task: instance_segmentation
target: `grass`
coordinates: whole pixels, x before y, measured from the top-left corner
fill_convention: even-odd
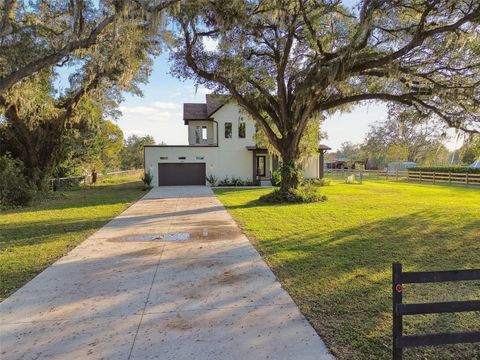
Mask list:
[[[286,205],[268,205],[258,202],[258,198],[271,190],[261,189],[238,190],[230,189],[216,189],[216,194],[249,237],[295,301],[338,359],[391,359],[391,262],[398,261],[404,265],[404,271],[415,271],[480,268],[480,190],[476,188],[378,181],[366,181],[362,184],[349,185],[334,179],[332,186],[322,187],[320,191],[329,197],[327,202],[310,204]],[[459,283],[407,285],[403,296],[406,302],[420,302],[480,299],[480,286],[479,282]],[[480,330],[480,315],[475,313],[405,317],[404,331],[408,334],[415,334],[444,331]],[[405,359],[480,359],[480,345],[463,345],[408,349],[405,353]]]
[[[55,193],[49,198],[37,201],[33,206],[0,212],[0,300],[5,298],[44,269],[66,253],[107,222],[125,209],[133,202],[145,194],[137,176],[123,176],[108,180],[108,184],[103,184]]]

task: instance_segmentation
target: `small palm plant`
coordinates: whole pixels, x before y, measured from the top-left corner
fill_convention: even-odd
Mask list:
[[[211,174],[206,177],[207,182],[213,187],[216,186],[217,182],[218,182],[218,178],[215,175]]]

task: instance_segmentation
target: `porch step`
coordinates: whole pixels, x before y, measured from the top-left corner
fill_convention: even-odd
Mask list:
[[[260,186],[265,187],[263,186],[267,187],[271,187],[272,185],[271,181],[269,180],[261,180],[260,182]]]

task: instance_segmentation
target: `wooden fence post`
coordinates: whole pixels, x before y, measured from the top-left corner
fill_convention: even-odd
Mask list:
[[[466,183],[468,186],[469,182],[469,175],[470,174],[466,173]]]
[[[392,308],[393,316],[393,334],[392,348],[393,360],[403,360],[403,347],[397,347],[396,339],[402,336],[403,332],[403,320],[402,315],[398,315],[397,304],[402,304],[402,284],[400,283],[400,279],[402,271],[402,265],[399,263],[392,263],[392,294],[393,310]]]

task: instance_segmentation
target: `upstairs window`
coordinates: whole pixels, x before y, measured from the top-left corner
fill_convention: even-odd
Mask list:
[[[246,123],[244,121],[240,121],[239,123],[238,130],[239,138],[245,138],[246,136]]]
[[[195,133],[195,143],[198,144],[206,144],[208,141],[208,133],[207,126],[196,126]]]
[[[200,144],[201,142],[202,135],[202,131],[200,126],[196,126],[195,133],[195,142],[196,144]]]
[[[232,138],[232,123],[230,122],[225,122],[225,138]]]

